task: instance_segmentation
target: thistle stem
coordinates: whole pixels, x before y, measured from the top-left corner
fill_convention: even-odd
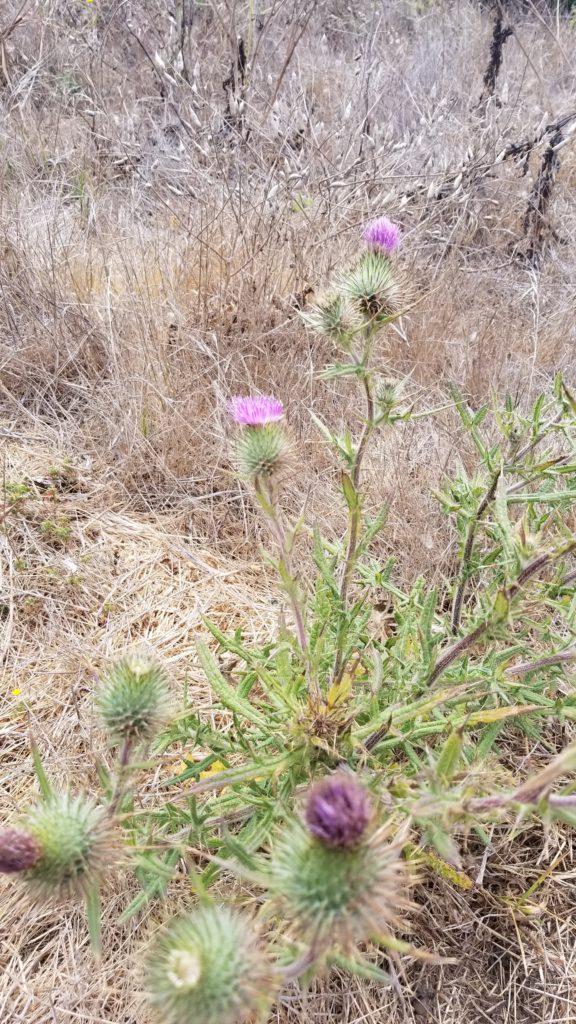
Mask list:
[[[428,686],[432,685],[454,661],[461,657],[494,623],[496,617],[492,614],[484,620],[469,633],[458,641],[442,655],[426,682]],[[521,571],[514,583],[499,592],[509,605],[518,595],[524,583],[552,562],[554,558],[567,553],[576,547],[576,540],[563,547],[560,551],[553,553],[544,553],[538,556]]]
[[[120,756],[118,775],[113,795],[108,808],[108,812],[111,818],[115,813],[125,793],[126,782],[129,772],[129,765],[132,748],[132,739],[128,735],[124,740]]]
[[[375,407],[371,376],[369,372],[365,369],[362,380],[365,395],[366,415],[364,427],[355,454],[351,475],[351,480],[357,500],[354,506],[349,512],[348,535],[347,549],[343,569],[340,590],[341,611],[344,615],[348,608],[348,593],[356,560],[356,556],[362,521],[362,511],[358,490],[362,465],[369,439],[375,427]],[[334,682],[339,683],[344,669],[343,660],[342,637],[340,637],[334,667]],[[364,358],[365,362],[369,350],[370,340],[368,338]]]
[[[256,477],[254,481],[255,492],[260,504],[264,511],[270,524],[279,549],[281,563],[284,571],[282,575],[294,620],[300,648],[305,656],[308,651],[308,641],[303,611],[298,594],[298,582],[292,572],[291,563],[291,546],[286,529],[282,521],[273,487],[270,481],[266,481],[266,486],[261,477]]]
[[[466,587],[469,577],[470,566],[476,531],[482,516],[495,497],[496,490],[500,476],[500,469],[494,476],[491,484],[480,504],[475,515],[469,524],[460,572],[460,579],[454,599],[452,613],[451,629],[454,635],[458,632],[463,601]]]

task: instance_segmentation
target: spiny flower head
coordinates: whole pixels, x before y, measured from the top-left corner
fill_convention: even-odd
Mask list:
[[[261,427],[278,421],[283,417],[284,411],[282,402],[270,396],[264,396],[248,397],[236,396],[231,399],[229,406],[230,415],[238,424],[251,427]]]
[[[38,895],[46,897],[66,896],[75,892],[86,892],[100,881],[114,860],[117,849],[110,821],[105,808],[97,807],[91,799],[85,796],[73,796],[68,793],[56,793],[30,808],[21,823],[36,845],[39,854],[23,875],[25,880]]]
[[[291,446],[281,425],[272,422],[259,427],[246,427],[238,438],[235,448],[236,465],[240,476],[245,478],[268,477],[277,472],[290,461]]]
[[[354,336],[362,326],[363,322],[358,310],[349,299],[338,291],[334,291],[321,296],[317,304],[301,315],[304,322],[312,329],[331,338],[337,343],[348,349]]]
[[[374,249],[364,252],[350,270],[341,279],[340,286],[344,295],[357,306],[365,320],[372,321],[385,319],[399,311],[399,303],[401,284],[397,271],[389,257],[382,251]]]
[[[286,918],[291,921],[294,936],[314,943],[319,950],[326,951],[331,948],[353,949],[357,944],[371,939],[380,940],[399,924],[397,913],[405,904],[402,892],[403,876],[400,845],[389,844],[386,830],[371,831],[366,824],[361,832],[360,826],[366,814],[365,804],[360,810],[356,806],[354,815],[347,813],[348,828],[341,831],[339,844],[334,842],[336,829],[328,827],[324,806],[320,812],[322,837],[316,835],[300,821],[295,821],[277,840],[272,851],[269,867],[269,885]],[[350,841],[355,831],[354,842]]]
[[[33,866],[38,860],[41,854],[40,847],[32,834],[19,828],[9,827],[0,831],[0,873],[9,874],[25,871]]]
[[[236,1024],[255,1017],[262,1019],[269,1009],[274,993],[274,987],[269,963],[251,920],[228,907],[205,906],[170,923],[149,956],[147,964],[147,985],[151,1002],[157,1008],[161,1024]]]
[[[106,729],[114,742],[129,741],[150,741],[155,737],[166,721],[170,712],[170,699],[168,683],[162,670],[157,666],[139,658],[131,657],[112,665],[102,677],[95,701]]]
[[[366,226],[363,233],[363,239],[368,246],[389,255],[397,248],[400,242],[400,231],[399,227],[386,217],[383,216],[373,221]]]
[[[312,835],[328,846],[345,848],[355,846],[363,836],[372,815],[371,801],[367,790],[351,776],[341,772],[315,784],[309,792],[305,812],[306,823]]]

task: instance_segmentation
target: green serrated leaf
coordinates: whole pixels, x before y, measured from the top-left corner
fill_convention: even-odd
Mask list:
[[[350,477],[347,473],[341,472],[341,484],[343,493],[350,512],[356,512],[359,506],[359,496]]]
[[[262,729],[267,730],[268,726],[266,718],[248,701],[243,699],[236,690],[224,677],[211,653],[202,641],[198,640],[196,644],[199,660],[207,678],[214,692],[224,707]]]
[[[31,737],[31,751],[34,769],[40,788],[42,795],[45,799],[49,799],[53,793],[53,788],[49,781],[44,769],[36,742]]]
[[[436,772],[439,779],[443,782],[449,782],[453,777],[458,767],[462,755],[464,735],[462,729],[457,729],[452,732],[444,744],[436,763]]]
[[[86,904],[87,920],[91,946],[94,956],[99,960],[101,953],[101,899],[99,889],[95,886],[91,886],[86,895]]]

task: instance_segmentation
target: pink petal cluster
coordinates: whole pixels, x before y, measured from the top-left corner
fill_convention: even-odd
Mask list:
[[[270,396],[248,397],[234,396],[229,405],[229,412],[233,419],[239,424],[247,426],[262,426],[279,420],[283,417],[284,411],[282,402]]]
[[[387,254],[391,253],[398,247],[400,240],[400,228],[386,217],[382,216],[374,221],[367,225],[363,233],[363,239],[368,246],[381,250]]]

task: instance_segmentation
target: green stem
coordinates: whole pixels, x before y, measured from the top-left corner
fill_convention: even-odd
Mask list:
[[[485,619],[470,632],[459,640],[441,656],[432,672],[426,681],[428,686],[432,685],[454,661],[459,658],[477,642],[490,628],[497,620],[494,613]],[[557,551],[540,554],[521,571],[514,583],[500,591],[508,606],[519,595],[524,584],[541,570],[553,562],[555,558],[567,553],[576,547],[576,541],[572,541]]]
[[[129,765],[132,748],[132,741],[131,737],[126,737],[123,744],[119,764],[119,769],[118,776],[114,792],[108,808],[108,814],[112,817],[115,813],[125,793],[126,783],[129,771]]]
[[[278,546],[283,570],[284,589],[288,597],[295,624],[299,645],[307,661],[309,647],[303,608],[299,598],[298,589],[298,581],[292,572],[291,561],[291,547],[286,529],[282,521],[272,483],[268,480],[263,481],[261,477],[256,477],[254,481],[255,492],[260,504],[264,511],[270,524]]]
[[[469,524],[460,573],[460,579],[453,603],[451,628],[454,636],[458,631],[466,585],[468,581],[473,548],[477,528],[484,513],[495,497],[497,487],[501,472],[499,469],[493,477],[491,484],[480,504],[475,515]]]
[[[353,507],[349,511],[348,534],[348,541],[340,588],[340,596],[341,612],[344,616],[348,608],[348,593],[355,565],[358,545],[362,522],[362,511],[360,498],[358,494],[362,464],[370,437],[375,427],[375,407],[371,376],[366,369],[362,377],[362,382],[365,394],[366,414],[365,422],[355,455],[351,475],[351,480],[357,499]],[[343,635],[339,639],[334,669],[334,682],[339,683],[345,667],[343,663]],[[370,346],[370,338],[368,338],[363,362],[367,359]]]

